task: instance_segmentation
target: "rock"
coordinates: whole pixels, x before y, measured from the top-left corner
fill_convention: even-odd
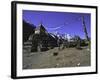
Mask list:
[[[77,66],[80,66],[80,63],[78,63]]]
[[[58,54],[58,52],[55,52],[54,51],[53,56],[57,56]]]

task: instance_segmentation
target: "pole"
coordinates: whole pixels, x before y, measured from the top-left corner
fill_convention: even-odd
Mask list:
[[[89,39],[87,31],[85,22],[84,17],[83,15],[82,18],[82,22],[83,28],[85,35],[87,41],[89,41]]]

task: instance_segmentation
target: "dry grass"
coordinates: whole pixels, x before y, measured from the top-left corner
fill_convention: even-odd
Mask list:
[[[26,69],[32,69],[47,68],[53,68],[68,67],[75,67],[84,66],[88,66],[92,65],[90,63],[90,51],[86,49],[88,48],[82,48],[82,50],[79,50],[75,48],[67,48],[62,50],[58,50],[57,46],[56,48],[48,50],[49,51],[42,52],[38,53],[40,52],[28,53],[23,55],[23,68]],[[58,53],[57,54],[55,57],[54,53]]]

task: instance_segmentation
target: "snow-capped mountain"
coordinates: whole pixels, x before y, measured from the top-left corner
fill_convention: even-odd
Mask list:
[[[60,39],[65,39],[66,40],[71,41],[73,37],[69,34],[65,33],[66,34],[62,34],[56,31],[57,32],[51,33],[53,34],[59,38]]]

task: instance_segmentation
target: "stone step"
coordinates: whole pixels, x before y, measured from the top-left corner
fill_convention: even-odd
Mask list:
[[[24,45],[23,47],[24,49],[33,47],[29,45]]]
[[[33,43],[31,42],[24,42],[24,45],[31,45]]]
[[[24,53],[29,52],[31,52],[31,49],[29,48],[30,49],[26,48],[28,49],[23,49],[23,51]]]

